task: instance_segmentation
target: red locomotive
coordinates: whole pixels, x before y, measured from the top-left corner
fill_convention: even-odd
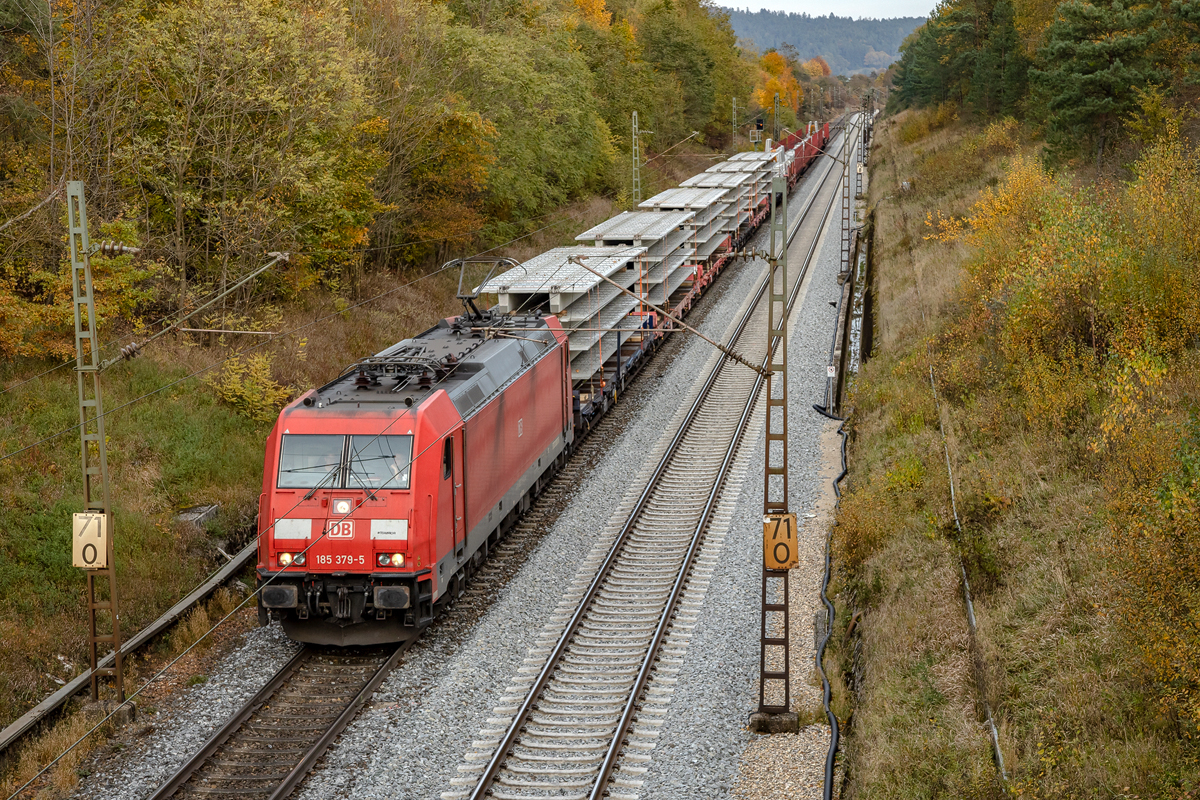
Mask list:
[[[555,317],[493,315],[485,312],[442,320],[437,326],[350,367],[335,381],[307,393],[283,410],[267,441],[263,490],[259,507],[260,622],[279,618],[291,639],[343,646],[409,639],[433,619],[435,603],[456,593],[565,458],[573,438],[572,393],[566,335]]]
[[[466,312],[349,367],[337,379],[286,406],[268,438],[258,526],[259,623],[278,619],[291,639],[310,643],[348,645],[401,641],[413,637],[433,619],[438,604],[458,595],[499,537],[506,533],[569,455],[577,438],[587,432],[673,328],[639,300],[631,301],[597,277],[584,288],[557,278],[561,263],[516,303],[531,313],[479,311],[473,294],[458,293]],[[745,174],[719,183],[733,192],[714,194],[715,211],[705,216],[710,243],[719,225],[724,246],[704,250],[694,230],[678,236],[674,226],[654,240],[597,244],[591,256],[630,288],[660,272],[657,287],[670,294],[667,305],[685,314],[710,280],[668,283],[668,268],[715,276],[768,214],[774,194],[757,191],[770,161],[785,173],[790,187],[821,152],[828,137],[828,125],[804,138],[793,135],[775,155],[747,154]],[[614,328],[612,334],[564,327],[562,321]],[[532,267],[498,258],[509,265],[528,279]],[[508,293],[512,280],[498,276]],[[546,315],[556,302],[560,316]]]

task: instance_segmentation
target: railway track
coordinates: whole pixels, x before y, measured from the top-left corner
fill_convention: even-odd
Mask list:
[[[479,784],[485,793],[503,797],[587,797],[580,785],[607,786],[635,717],[636,704],[627,700],[644,689],[684,587],[729,466],[753,408],[761,377],[723,361],[711,374],[602,570],[593,596],[572,622],[568,647],[550,659],[557,666],[527,709],[518,709],[516,731],[490,778],[490,764]],[[416,639],[395,647],[337,650],[305,646],[149,798],[224,798],[282,800],[295,790]],[[483,601],[512,558],[519,555],[572,493],[576,480],[553,480],[542,499],[512,533],[491,557],[479,582],[460,599],[471,605]],[[742,356],[765,361],[765,283],[731,339]],[[817,188],[789,235],[789,242],[824,189]],[[567,478],[584,469],[584,458],[568,461]],[[803,279],[803,272],[792,279],[789,309]],[[524,790],[512,795],[491,791],[500,785]],[[707,498],[695,498],[698,486],[709,486]],[[717,438],[702,433],[707,428],[723,431]],[[727,423],[731,414],[740,420],[733,429]],[[818,186],[823,187],[833,170],[829,168]],[[653,735],[635,728],[633,736]]]
[[[700,608],[682,598],[691,578],[704,583],[713,566],[696,562],[732,464],[755,407],[763,377],[725,358],[713,368],[556,643],[551,647],[539,673],[516,680],[491,723],[481,734],[444,799],[472,798],[583,800],[635,794],[655,739],[670,688],[650,692],[649,683],[678,613],[681,623],[694,623]],[[726,346],[753,363],[767,364],[765,278]],[[790,313],[820,238],[815,235],[802,265],[786,288]],[[787,236],[789,243],[830,185],[831,165]],[[824,225],[838,195],[831,191],[817,229]]]
[[[397,646],[340,649],[311,647],[302,648],[273,678],[214,734],[204,746],[152,795],[151,800],[174,798],[236,798],[240,800],[281,800],[291,794],[415,640]]]

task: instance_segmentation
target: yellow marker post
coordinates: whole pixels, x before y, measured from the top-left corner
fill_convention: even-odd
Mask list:
[[[73,566],[84,569],[106,569],[108,564],[108,534],[107,515],[103,513],[85,512],[73,514],[73,527],[72,544]]]
[[[788,570],[798,565],[798,553],[796,535],[796,515],[792,513],[764,515],[763,520],[763,538],[764,569],[769,570]]]

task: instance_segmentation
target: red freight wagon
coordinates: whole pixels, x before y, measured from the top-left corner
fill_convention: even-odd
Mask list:
[[[484,314],[445,319],[433,328],[348,368],[336,381],[308,393],[283,410],[268,439],[259,517],[259,620],[279,619],[291,639],[344,646],[409,639],[433,619],[434,604],[453,596],[566,457],[573,439],[570,369],[566,334],[555,317]]]

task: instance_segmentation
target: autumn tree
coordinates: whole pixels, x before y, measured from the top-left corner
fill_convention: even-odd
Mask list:
[[[569,46],[569,32],[562,30],[526,31],[526,35],[514,36],[472,28],[454,27],[451,33],[452,50],[458,54],[463,70],[458,84],[465,99],[500,132],[494,139],[495,163],[490,169],[487,193],[488,210],[502,221],[525,220],[598,187],[614,157],[610,131],[597,112],[592,75],[579,51]]]
[[[795,127],[795,115],[799,110],[804,97],[804,92],[796,79],[791,66],[783,55],[775,50],[763,55],[759,62],[759,73],[753,96],[755,102],[763,109],[773,111],[775,94],[779,96],[782,109],[787,112],[785,121],[781,115],[781,124]]]
[[[372,68],[366,72],[377,112],[387,124],[381,143],[385,162],[372,187],[382,206],[373,223],[367,259],[371,267],[382,268],[425,261],[447,247],[456,247],[470,241],[486,220],[485,196],[496,130],[458,91],[463,65],[453,57],[452,16],[446,6],[425,2],[398,3],[393,0],[360,0],[351,6],[355,35],[361,47],[371,55]]]
[[[818,79],[831,75],[831,68],[824,58],[817,56],[803,63],[803,68],[806,73],[814,79]]]
[[[124,56],[140,76],[137,110],[130,109],[128,138],[118,153],[125,176],[144,192],[151,231],[161,235],[179,274],[181,295],[200,264],[214,266],[222,282],[236,265],[239,270],[273,250],[312,253],[319,265],[336,267],[363,238],[377,204],[368,186],[379,166],[376,142],[384,127],[372,114],[358,64],[362,57],[349,37],[348,18],[337,5],[320,4],[295,8],[273,0],[187,0],[179,5],[165,7],[128,40]]]

